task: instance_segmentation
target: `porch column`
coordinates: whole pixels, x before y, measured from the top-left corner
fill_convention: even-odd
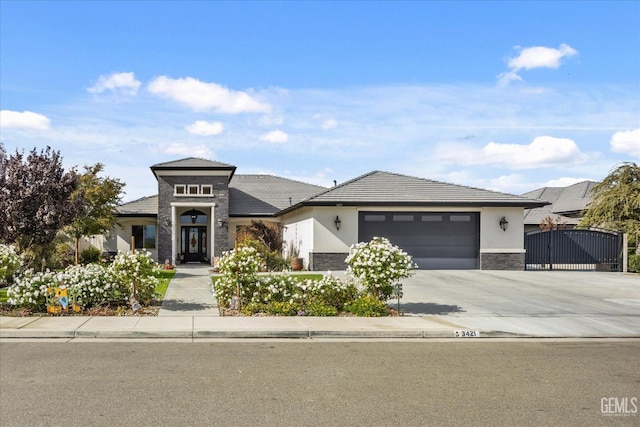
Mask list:
[[[215,245],[216,223],[214,216],[214,211],[215,203],[210,206],[210,231],[209,236],[210,242],[209,251],[210,265],[213,266],[214,264]]]
[[[176,219],[176,206],[171,205],[171,240],[172,244],[171,251],[171,256],[172,258],[171,263],[176,266],[177,253],[177,249],[176,226],[177,228]]]

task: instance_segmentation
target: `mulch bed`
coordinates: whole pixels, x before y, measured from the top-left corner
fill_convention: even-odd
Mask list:
[[[108,306],[94,307],[83,310],[78,313],[69,312],[69,313],[52,314],[40,312],[34,312],[28,309],[20,308],[16,308],[7,304],[0,304],[0,316],[11,317],[50,317],[73,316],[157,316],[161,305],[161,301],[154,301],[148,306],[144,306],[135,312],[128,306]]]

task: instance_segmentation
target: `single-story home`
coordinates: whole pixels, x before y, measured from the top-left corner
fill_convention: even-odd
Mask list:
[[[557,224],[561,224],[567,228],[573,228],[578,225],[582,218],[582,213],[587,207],[593,195],[593,189],[597,182],[589,181],[584,181],[565,187],[543,187],[523,194],[522,197],[545,200],[549,202],[547,205],[529,209],[525,209],[525,215],[524,220],[525,228],[525,232],[540,230],[540,225],[545,218],[549,217]]]
[[[546,206],[548,202],[532,197],[519,196],[381,171],[374,171],[328,188],[270,175],[239,175],[233,165],[197,158],[186,158],[150,166],[158,182],[158,194],[123,204],[118,208],[119,226],[108,235],[92,243],[106,251],[128,250],[132,247],[148,249],[159,262],[214,262],[225,251],[233,248],[237,228],[254,220],[276,222],[282,226],[284,242],[297,247],[308,270],[343,270],[350,246],[360,241],[367,241],[376,236],[383,236],[412,255],[421,269],[524,269],[524,210]]]

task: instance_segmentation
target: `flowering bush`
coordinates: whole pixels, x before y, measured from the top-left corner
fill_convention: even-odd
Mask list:
[[[228,303],[239,288],[242,295],[238,295],[243,305],[253,298],[255,292],[257,292],[257,274],[263,262],[258,252],[255,248],[247,246],[223,253],[218,265],[220,272],[224,275],[216,283],[214,287],[214,292],[219,303],[226,307]]]
[[[113,260],[112,267],[119,280],[128,293],[134,294],[142,304],[147,304],[155,297],[155,289],[158,283],[158,279],[152,275],[155,267],[155,262],[151,257],[151,253],[143,250],[132,253],[128,252],[120,252]]]
[[[358,291],[354,283],[341,280],[329,274],[318,280],[301,280],[294,275],[284,274],[272,274],[264,276],[254,275],[251,282],[242,282],[240,288],[241,294],[242,310],[244,314],[265,313],[280,315],[333,315],[358,296]],[[216,279],[213,286],[216,297],[220,306],[225,308],[229,307],[229,303],[238,289],[238,281],[232,275],[226,275]]]
[[[16,251],[14,246],[10,245],[0,244],[0,284],[10,281],[13,276],[18,272],[22,265],[22,258]]]
[[[126,302],[129,296],[130,292],[127,285],[120,281],[118,277],[113,270],[98,264],[89,264],[85,266],[78,265],[69,267],[57,276],[60,282],[66,284],[69,290],[69,293],[77,303],[85,308],[104,304],[110,302]]]
[[[38,311],[42,311],[46,308],[47,297],[50,292],[49,289],[59,286],[60,280],[55,273],[48,271],[35,273],[31,270],[29,270],[19,277],[16,277],[15,282],[7,291],[8,301],[9,304],[26,308]]]
[[[391,244],[389,240],[383,237],[375,237],[369,242],[361,242],[354,245],[350,248],[350,253],[345,261],[348,265],[347,272],[357,278],[365,288],[368,293],[383,301],[389,300],[394,291],[394,282],[403,278],[411,277],[416,266],[412,261],[412,257],[398,247]]]

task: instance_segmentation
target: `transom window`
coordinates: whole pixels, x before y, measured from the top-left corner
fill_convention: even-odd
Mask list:
[[[174,184],[174,196],[191,197],[195,196],[206,197],[214,197],[213,186],[209,184],[208,185],[190,184]]]

